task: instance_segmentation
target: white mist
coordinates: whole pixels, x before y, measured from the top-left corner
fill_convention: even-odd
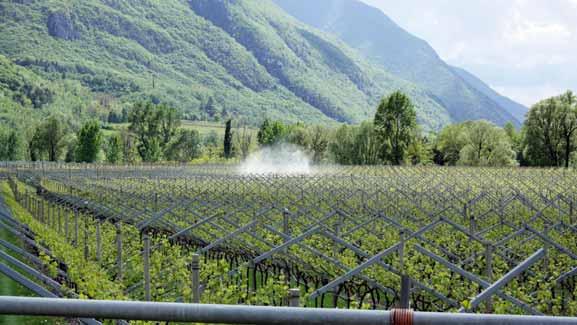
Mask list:
[[[268,174],[291,175],[307,174],[311,173],[311,163],[310,159],[305,152],[297,146],[289,144],[279,144],[271,147],[266,147],[252,154],[239,166],[238,170],[240,174]]]

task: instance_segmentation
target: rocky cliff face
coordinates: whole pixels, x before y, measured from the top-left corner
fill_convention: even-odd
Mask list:
[[[80,38],[80,34],[75,28],[74,24],[70,15],[66,13],[60,12],[53,12],[48,15],[47,19],[47,23],[48,31],[50,36],[66,40],[75,40]]]

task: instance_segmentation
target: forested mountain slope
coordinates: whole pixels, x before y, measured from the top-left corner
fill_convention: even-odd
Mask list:
[[[213,118],[217,115],[242,116],[254,121],[261,121],[265,116],[292,122],[324,123],[332,121],[356,123],[372,116],[380,97],[399,89],[408,93],[417,104],[419,122],[429,129],[437,129],[451,121],[445,108],[429,90],[397,77],[365,59],[338,39],[299,22],[268,0],[144,0],[132,1],[110,0],[25,0],[0,2],[0,52],[14,63],[35,73],[52,82],[75,81],[98,96],[104,94],[125,103],[146,99],[170,104],[182,110],[189,119]]]
[[[455,122],[478,119],[485,119],[501,125],[511,121],[520,126],[521,105],[508,100],[493,92],[488,94],[484,86],[463,77],[460,71],[456,71],[442,60],[428,43],[412,35],[401,28],[381,11],[356,0],[273,0],[283,9],[306,24],[337,36],[346,43],[360,52],[368,59],[398,77],[412,82],[429,91],[439,104],[445,108]]]

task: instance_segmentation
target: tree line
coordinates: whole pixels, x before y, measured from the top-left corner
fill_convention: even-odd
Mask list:
[[[518,130],[510,123],[502,128],[483,120],[450,125],[436,133],[425,133],[418,126],[415,108],[409,97],[401,92],[395,92],[380,101],[373,119],[357,125],[345,125],[333,127],[300,123],[286,124],[280,121],[265,119],[256,132],[248,124],[226,119],[224,137],[213,131],[202,136],[197,130],[181,127],[181,113],[167,105],[148,102],[137,103],[130,110],[124,110],[118,120],[128,122],[128,128],[106,133],[98,120],[87,121],[75,132],[70,132],[64,116],[53,115],[28,132],[13,128],[0,130],[0,160],[46,160],[51,161],[127,163],[169,161],[187,162],[202,158],[209,160],[243,159],[260,147],[286,143],[294,144],[306,151],[315,163],[334,163],[346,165],[424,165],[428,164],[476,166],[540,166],[569,167],[577,163],[577,97],[569,91],[561,95],[540,101],[531,108],[522,128]]]
[[[307,150],[315,162],[331,162],[347,165],[421,165],[432,164],[454,166],[517,166],[568,167],[577,165],[577,97],[572,92],[568,91],[561,95],[543,100],[531,107],[522,128],[518,131],[511,122],[500,128],[489,121],[481,120],[449,125],[436,133],[426,133],[419,129],[414,106],[409,97],[400,92],[396,92],[385,98],[380,102],[373,120],[364,122],[357,126],[344,125],[335,129],[318,126],[306,126],[302,124],[286,125],[279,121],[265,121],[260,127],[258,139],[260,145],[269,145],[279,142],[286,142],[298,145]]]

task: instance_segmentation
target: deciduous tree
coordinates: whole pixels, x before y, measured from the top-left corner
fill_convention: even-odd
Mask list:
[[[409,97],[402,93],[397,91],[381,101],[376,113],[374,121],[375,131],[382,144],[381,154],[381,158],[395,165],[399,165],[403,162],[407,148],[413,139],[416,126],[416,115],[414,107]]]
[[[77,162],[82,162],[91,163],[96,161],[101,148],[102,134],[99,123],[93,120],[84,124],[78,133],[77,136],[78,141],[77,142],[76,153],[75,157]]]

